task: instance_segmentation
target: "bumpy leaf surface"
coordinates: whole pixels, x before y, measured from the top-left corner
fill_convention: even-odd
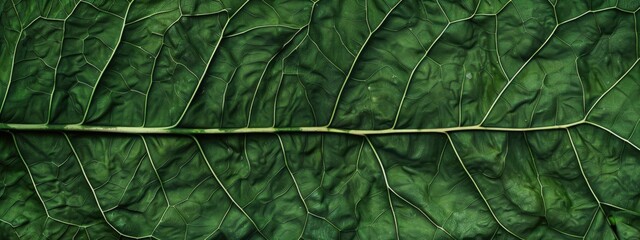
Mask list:
[[[0,4],[0,239],[120,239],[124,238],[185,239],[640,239],[640,82],[640,0],[266,0],[131,0],[2,0]]]

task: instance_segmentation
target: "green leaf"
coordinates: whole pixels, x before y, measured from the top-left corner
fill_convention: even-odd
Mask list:
[[[640,1],[499,0],[465,1],[437,0],[323,0],[111,1],[89,0],[31,1],[0,1],[0,239],[527,239],[640,239],[640,105],[635,103],[640,94]]]

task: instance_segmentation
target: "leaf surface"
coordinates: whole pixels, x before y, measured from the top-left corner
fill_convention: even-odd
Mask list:
[[[452,1],[448,0],[270,1],[125,1],[70,0],[33,2],[8,0],[0,4],[0,180],[0,238],[5,239],[536,239],[637,239],[640,235],[640,133],[640,107],[635,103],[640,91],[640,4],[633,1],[560,1],[520,0]]]

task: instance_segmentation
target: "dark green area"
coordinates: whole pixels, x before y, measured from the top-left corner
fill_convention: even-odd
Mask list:
[[[640,239],[640,96],[640,1],[627,0],[463,0],[251,0],[181,1],[71,0],[32,1],[0,0],[0,235],[0,239],[422,239]]]

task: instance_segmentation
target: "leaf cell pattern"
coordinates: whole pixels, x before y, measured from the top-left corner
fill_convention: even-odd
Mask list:
[[[534,0],[358,0],[338,1],[320,0],[112,1],[88,0],[30,1],[7,0],[0,3],[0,189],[0,239],[637,239],[640,235],[640,129],[640,105],[635,103],[640,93],[640,2],[627,0],[610,1]]]

